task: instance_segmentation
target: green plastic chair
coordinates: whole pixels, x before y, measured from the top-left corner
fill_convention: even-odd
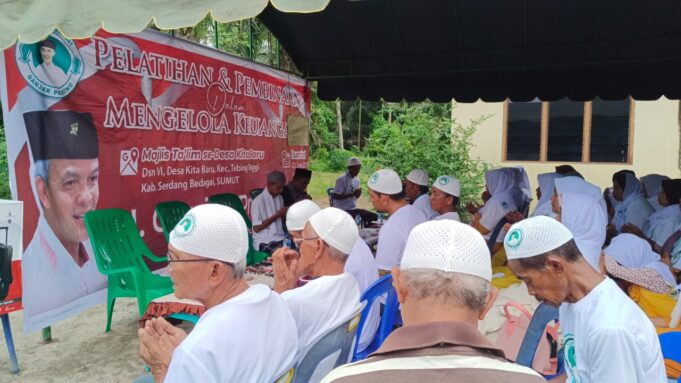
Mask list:
[[[166,258],[154,256],[140,237],[138,229],[132,216],[128,211],[120,209],[103,209],[88,212],[84,218],[85,225],[87,229],[95,255],[96,263],[100,272],[108,276],[107,319],[106,332],[110,331],[113,308],[117,298],[124,297],[137,298],[140,317],[144,314],[149,303],[155,298],[169,294],[173,292],[172,280],[168,277],[152,274],[144,260],[144,257],[156,263],[165,262]]]
[[[207,200],[211,203],[219,204],[230,207],[240,213],[244,219],[249,232],[249,250],[247,256],[247,265],[255,264],[263,262],[270,254],[266,252],[257,251],[253,246],[252,233],[252,223],[246,212],[239,196],[229,193],[211,195]]]
[[[166,242],[167,244],[169,241],[169,235],[170,233],[178,223],[190,209],[189,205],[181,201],[168,201],[158,203],[155,208],[158,217],[162,227]]]
[[[257,189],[253,189],[250,191],[250,195],[251,199],[254,199],[263,192],[264,189],[262,188],[255,188]]]

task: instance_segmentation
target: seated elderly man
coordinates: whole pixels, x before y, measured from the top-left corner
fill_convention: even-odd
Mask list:
[[[344,272],[351,274],[355,279],[358,285],[360,292],[364,292],[369,286],[379,278],[378,270],[375,260],[371,251],[363,239],[358,238],[348,257],[344,267]],[[290,235],[293,239],[299,241],[303,238],[302,232],[306,224],[312,216],[321,210],[320,206],[309,200],[304,200],[291,206],[287,212],[286,223]],[[371,343],[379,325],[379,311],[378,302],[376,302],[376,307],[370,310],[366,323],[360,337],[358,348],[359,352],[363,350]]]
[[[461,222],[458,212],[458,205],[460,193],[460,183],[454,176],[444,175],[436,179],[432,186],[430,200],[431,208],[439,214],[433,220],[438,220],[449,219]]]
[[[439,220],[420,224],[411,231],[400,267],[395,267],[392,272],[394,284],[400,304],[404,327],[395,330],[372,356],[365,360],[338,368],[322,379],[323,383],[338,382],[372,383],[379,382],[477,382],[536,383],[545,381],[539,374],[528,368],[511,363],[504,358],[504,353],[487,340],[477,329],[478,321],[484,318],[496,299],[497,291],[491,287],[492,272],[490,255],[483,237],[474,229],[467,225],[451,220]]]
[[[512,225],[503,241],[508,259],[508,265],[516,276],[526,284],[529,293],[544,302],[560,308],[559,317],[562,334],[566,376],[559,377],[556,381],[581,382],[666,382],[666,374],[657,334],[652,323],[645,314],[618,286],[614,281],[600,274],[582,255],[567,227],[550,217],[536,216]]]
[[[286,181],[285,175],[279,171],[273,171],[267,175],[267,185],[263,192],[252,200],[251,209],[253,236],[253,247],[258,250],[270,253],[282,246],[285,235],[283,227],[283,222],[288,208],[284,206],[284,202],[281,195]]]
[[[343,210],[347,212],[354,218],[360,216],[365,225],[377,220],[377,214],[367,210],[357,208],[356,203],[360,197],[362,192],[358,175],[361,169],[362,164],[360,159],[356,157],[350,157],[347,163],[347,172],[340,176],[336,179],[335,186],[331,194],[332,206]]]
[[[280,293],[292,313],[298,329],[298,349],[295,360],[299,361],[321,336],[350,319],[360,308],[360,291],[353,276],[344,272],[345,263],[359,237],[356,224],[349,214],[339,209],[330,207],[315,213],[304,226],[301,237],[294,241],[300,252],[284,247],[273,253],[273,269],[275,281],[274,291]],[[313,279],[306,284],[296,288],[301,276]]]
[[[404,184],[404,188],[407,199],[410,200],[412,205],[423,212],[427,219],[428,220],[434,219],[438,214],[438,213],[432,209],[429,199],[429,177],[427,172],[422,169],[413,169],[406,177]]]
[[[297,343],[297,329],[293,317],[281,297],[264,285],[249,286],[244,277],[248,244],[247,226],[239,213],[229,207],[213,204],[199,205],[189,211],[170,234],[168,250],[168,267],[174,286],[176,297],[184,299],[195,299],[204,305],[207,309],[189,335],[160,318],[147,321],[143,329],[139,330],[141,358],[150,366],[155,382],[273,382],[293,366]]]

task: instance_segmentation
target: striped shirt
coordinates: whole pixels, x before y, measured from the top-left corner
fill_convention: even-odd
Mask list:
[[[505,359],[503,351],[495,347],[472,325],[461,322],[433,322],[417,325],[407,326],[396,330],[387,338],[382,346],[366,360],[342,366],[334,370],[322,380],[322,383],[367,383],[390,382],[398,383],[407,382],[474,382],[537,383],[545,381],[538,373],[529,368],[512,363]]]

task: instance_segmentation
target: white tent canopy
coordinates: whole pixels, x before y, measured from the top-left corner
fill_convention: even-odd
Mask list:
[[[95,34],[100,28],[113,33],[134,33],[142,31],[152,21],[161,29],[174,29],[195,26],[210,12],[215,20],[224,23],[255,17],[261,13],[270,2],[278,11],[287,12],[307,13],[322,11],[330,0],[6,0],[0,2],[0,50],[11,46],[18,40],[28,43],[40,42],[57,28],[65,37],[72,39],[86,38]]]

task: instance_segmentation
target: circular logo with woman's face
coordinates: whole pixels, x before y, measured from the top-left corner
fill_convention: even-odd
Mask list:
[[[22,76],[30,86],[38,92],[46,96],[60,98],[64,97],[74,90],[83,73],[83,61],[78,49],[72,41],[64,38],[58,33],[54,33],[41,42],[30,44],[20,42],[16,44],[15,55],[18,68]]]
[[[523,237],[522,230],[520,229],[515,229],[509,233],[507,237],[506,242],[507,246],[511,248],[517,248],[522,242]]]
[[[446,177],[442,177],[439,179],[439,183],[442,185],[447,185],[449,183],[449,179]]]
[[[195,224],[195,219],[192,214],[188,214],[175,226],[174,231],[175,235],[181,237],[185,236],[189,234],[194,230]]]

